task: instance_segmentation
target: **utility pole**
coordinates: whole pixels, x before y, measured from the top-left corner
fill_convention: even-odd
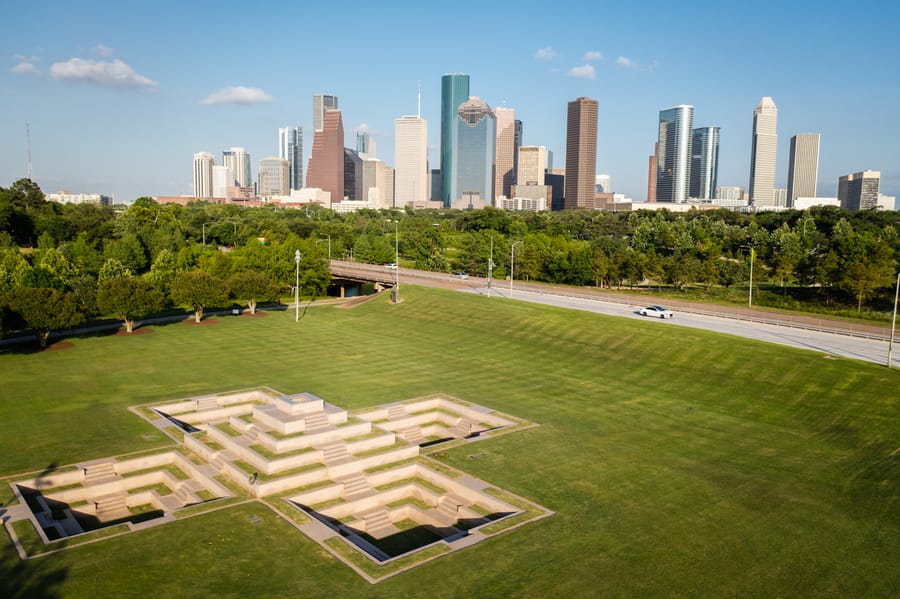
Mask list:
[[[490,238],[490,254],[488,266],[488,279],[487,283],[488,291],[488,297],[491,298],[492,280],[493,258],[493,235]]]
[[[892,368],[892,357],[895,334],[896,319],[897,315],[898,298],[900,298],[900,273],[898,273],[895,294],[895,299],[893,313],[890,339],[889,344],[887,363],[888,368]]]

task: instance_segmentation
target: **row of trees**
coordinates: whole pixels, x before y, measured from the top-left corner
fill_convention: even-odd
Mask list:
[[[403,265],[437,271],[464,271],[485,276],[491,259],[495,278],[510,275],[511,247],[515,244],[515,277],[557,283],[611,287],[664,284],[676,289],[726,287],[746,282],[753,261],[755,282],[767,281],[783,290],[812,289],[826,302],[852,302],[857,311],[872,298],[887,297],[900,254],[897,212],[848,212],[833,208],[751,214],[720,210],[674,214],[667,211],[512,213],[488,208],[475,211],[364,210],[342,216],[315,205],[301,210],[193,203],[186,206],[158,204],[150,198],[139,198],[127,209],[90,205],[61,205],[46,201],[39,187],[27,179],[0,190],[0,294],[5,298],[7,328],[22,326],[10,313],[21,314],[22,301],[9,294],[18,289],[51,289],[71,297],[83,318],[125,313],[99,301],[101,283],[118,278],[148,282],[169,304],[193,304],[172,293],[175,280],[183,273],[204,272],[225,285],[231,276],[251,272],[264,275],[283,293],[293,285],[295,249],[301,249],[301,287],[305,295],[322,295],[329,284],[328,257],[376,263],[392,262],[397,241]],[[135,295],[152,295],[146,287]]]

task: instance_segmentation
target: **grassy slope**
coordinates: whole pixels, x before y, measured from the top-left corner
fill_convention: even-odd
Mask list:
[[[7,548],[0,555],[0,579],[27,589],[47,581],[63,597],[157,594],[167,588],[181,596],[480,596],[698,595],[886,596],[898,593],[900,552],[898,441],[898,374],[881,367],[694,330],[408,286],[398,307],[380,298],[351,310],[330,307],[310,310],[298,326],[289,313],[270,313],[266,318],[220,318],[218,325],[196,327],[180,324],[158,327],[149,335],[76,339],[74,348],[29,355],[1,354],[0,474],[19,473],[164,444],[163,438],[124,409],[127,405],[262,385],[288,392],[310,391],[348,410],[441,391],[538,422],[541,427],[448,452],[449,463],[557,511],[557,515],[372,587],[272,516],[253,526],[244,512],[267,513],[263,507],[243,506],[21,564]]]

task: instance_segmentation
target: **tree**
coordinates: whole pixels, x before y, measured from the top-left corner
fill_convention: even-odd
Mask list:
[[[33,330],[41,347],[46,347],[49,333],[53,330],[75,326],[83,321],[83,315],[78,309],[77,302],[73,294],[60,292],[55,289],[18,287],[7,294],[7,303],[9,308],[20,316],[27,326]]]
[[[196,323],[201,322],[203,316],[204,308],[224,303],[228,299],[224,282],[220,279],[201,271],[190,271],[178,274],[172,281],[170,295],[173,302],[177,304],[189,305],[194,310]]]
[[[99,281],[125,276],[131,276],[133,272],[115,258],[110,258],[105,261],[100,269],[98,276]]]
[[[168,294],[170,285],[177,273],[177,262],[175,254],[170,249],[163,249],[157,255],[153,262],[149,271],[143,276],[156,286],[164,295]]]
[[[890,284],[894,270],[889,248],[885,244],[878,242],[872,246],[871,253],[868,257],[855,260],[845,267],[839,285],[847,291],[852,293],[857,300],[858,314],[861,314],[861,306],[867,299],[871,298],[880,287]]]
[[[230,297],[234,299],[246,299],[251,314],[255,314],[258,301],[274,301],[278,299],[280,294],[280,289],[269,276],[261,272],[248,271],[232,275],[227,281],[227,286]]]
[[[149,281],[134,277],[117,277],[101,282],[97,292],[97,305],[102,313],[112,314],[124,321],[127,333],[132,333],[135,319],[159,311],[163,308],[165,301],[163,294]]]

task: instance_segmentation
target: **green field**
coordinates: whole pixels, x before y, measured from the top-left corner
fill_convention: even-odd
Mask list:
[[[0,477],[165,445],[168,441],[127,406],[265,385],[286,393],[308,391],[349,411],[439,391],[538,423],[538,427],[446,451],[445,462],[555,511],[554,515],[372,586],[259,503],[251,502],[21,563],[7,542],[0,551],[0,597],[462,597],[730,596],[895,597],[900,593],[900,405],[900,373],[879,366],[697,330],[408,285],[398,306],[381,297],[355,308],[315,307],[297,324],[293,312],[272,312],[261,318],[221,317],[212,326],[169,324],[132,337],[98,336],[70,339],[74,347],[30,354],[6,348],[0,357]],[[11,500],[4,482],[0,502]]]

